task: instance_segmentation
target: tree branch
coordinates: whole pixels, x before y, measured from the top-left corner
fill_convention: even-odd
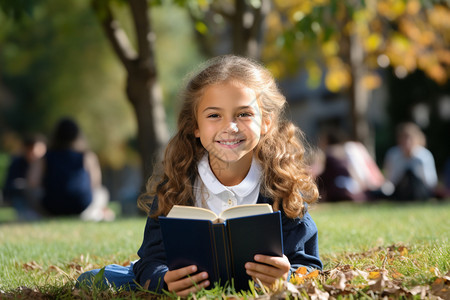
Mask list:
[[[129,2],[131,11],[133,18],[137,41],[138,47],[138,51],[139,59],[143,62],[149,67],[151,71],[156,72],[156,67],[154,64],[155,59],[154,56],[153,45],[155,37],[152,31],[148,3],[147,5],[147,0],[130,0]]]
[[[96,0],[92,0],[92,6],[95,13],[101,24],[104,31],[114,50],[114,51],[127,70],[130,70],[133,61],[137,58],[137,54],[130,42],[127,35],[120,25],[118,21],[114,18],[113,14],[109,5],[109,1]]]

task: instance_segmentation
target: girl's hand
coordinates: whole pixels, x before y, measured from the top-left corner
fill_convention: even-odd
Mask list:
[[[197,266],[192,265],[187,267],[186,267],[175,270],[169,271],[164,275],[164,280],[167,285],[170,292],[175,292],[179,296],[183,297],[187,296],[191,293],[201,290],[201,289],[210,285],[210,282],[207,280],[208,276],[207,272],[202,272],[198,274],[190,275],[197,272]]]
[[[266,286],[270,287],[280,278],[286,281],[291,266],[288,258],[284,255],[280,257],[261,255],[257,254],[254,258],[256,262],[247,262],[245,265],[246,270],[248,275],[252,277],[253,279],[257,278]]]

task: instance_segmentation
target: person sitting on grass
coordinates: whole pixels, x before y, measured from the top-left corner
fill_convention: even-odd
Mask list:
[[[411,122],[407,122],[397,125],[396,131],[397,145],[392,147],[387,151],[384,162],[384,169],[387,180],[393,184],[395,188],[393,194],[389,197],[394,200],[426,200],[433,196],[438,182],[438,178],[433,155],[426,147],[426,138],[419,126]]]
[[[212,285],[206,272],[197,272],[197,266],[193,265],[173,270],[168,270],[158,216],[165,216],[174,205],[188,205],[207,208],[218,213],[231,206],[260,203],[270,203],[275,211],[282,211],[284,257],[276,257],[255,254],[254,261],[245,263],[247,275],[270,287],[280,279],[288,280],[291,273],[303,265],[311,270],[322,268],[318,247],[318,230],[307,209],[307,203],[314,203],[318,197],[318,189],[304,159],[305,150],[302,132],[282,115],[287,101],[279,91],[272,75],[261,65],[251,60],[236,56],[223,56],[213,59],[188,81],[183,96],[183,101],[178,120],[178,131],[166,147],[162,176],[153,175],[148,181],[147,192],[139,198],[139,206],[148,213],[143,242],[138,252],[140,259],[126,267],[115,265],[106,266],[101,273],[108,282],[118,287],[126,286],[133,288],[138,284],[153,291],[167,290],[183,297]],[[92,283],[93,277],[99,273],[99,269],[85,272],[78,278],[79,282]]]
[[[109,193],[101,183],[101,171],[97,156],[94,152],[88,150],[80,128],[76,122],[70,118],[62,118],[56,125],[50,146],[45,156],[36,163],[30,171],[30,184],[36,188],[41,188],[43,194],[41,204],[46,215],[53,216],[79,215],[84,220],[93,221],[114,220],[114,212],[108,208],[109,198]]]
[[[5,201],[11,204],[17,212],[18,220],[23,221],[27,221],[39,219],[40,215],[39,210],[39,191],[32,189],[29,183],[30,170],[32,169],[34,164],[45,155],[47,148],[45,137],[39,134],[32,134],[23,137],[22,142],[21,153],[12,157],[11,162],[8,168],[4,185],[4,197]]]

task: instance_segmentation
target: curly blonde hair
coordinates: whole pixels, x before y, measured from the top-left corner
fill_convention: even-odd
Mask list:
[[[268,70],[258,63],[250,59],[232,55],[226,55],[210,59],[200,70],[191,76],[181,96],[182,104],[178,119],[178,127],[177,132],[167,145],[162,166],[162,175],[153,175],[147,183],[147,192],[139,197],[138,206],[149,214],[151,201],[157,196],[158,202],[158,210],[152,216],[166,215],[173,205],[194,205],[194,199],[193,184],[198,174],[197,166],[199,161],[206,151],[194,133],[197,128],[197,107],[205,88],[211,85],[231,81],[238,82],[255,91],[263,119],[270,118],[270,127],[267,133],[261,136],[260,141],[254,150],[254,156],[262,166],[263,172],[261,187],[261,194],[272,199],[274,211],[282,208],[288,217],[294,218],[303,214],[304,202],[311,203],[315,202],[318,197],[317,187],[305,162],[305,150],[304,135],[300,130],[284,117],[286,99],[280,92],[272,75]]]

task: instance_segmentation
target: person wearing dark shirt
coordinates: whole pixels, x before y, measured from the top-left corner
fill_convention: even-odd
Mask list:
[[[97,157],[94,152],[88,150],[80,129],[78,125],[74,120],[67,118],[63,118],[57,124],[53,135],[53,139],[48,151],[44,157],[36,165],[31,174],[31,181],[34,186],[41,186],[43,190],[42,206],[48,214],[56,216],[59,215],[80,215],[82,219],[97,221],[114,218],[113,213],[107,206],[109,199],[108,191],[101,184],[101,171]]]
[[[17,213],[19,220],[28,220],[37,218],[39,214],[37,205],[38,197],[38,191],[34,190],[31,190],[28,181],[30,167],[44,155],[47,147],[43,136],[37,134],[35,135],[26,136],[22,141],[22,149],[21,153],[12,157],[6,176],[3,193],[5,201],[13,206]]]

